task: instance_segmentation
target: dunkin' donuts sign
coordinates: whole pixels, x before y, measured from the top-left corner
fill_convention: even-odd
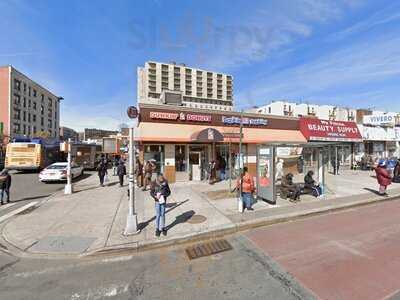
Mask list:
[[[152,119],[169,120],[186,121],[201,122],[210,123],[212,120],[212,116],[210,115],[194,114],[186,113],[180,112],[182,113],[161,112],[150,112],[150,118]]]
[[[300,130],[307,140],[322,141],[350,141],[348,142],[357,141],[361,141],[362,137],[360,132],[355,122],[351,122],[323,120],[311,118],[301,118],[299,122],[300,122]]]

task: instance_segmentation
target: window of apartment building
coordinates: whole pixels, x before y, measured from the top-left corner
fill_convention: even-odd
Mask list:
[[[28,108],[31,108],[31,100],[29,98],[28,103]]]
[[[23,121],[26,121],[26,111],[23,111]]]
[[[28,121],[30,124],[31,120],[31,115],[32,114],[28,113]]]
[[[53,102],[51,98],[48,98],[48,101],[49,107],[52,107],[52,104]]]
[[[36,102],[33,102],[33,109],[36,110],[37,109],[37,105]]]
[[[28,94],[30,98],[31,95],[31,87],[29,85],[28,90]]]
[[[40,111],[43,116],[44,113],[44,105],[41,105],[41,110]]]
[[[14,111],[14,117],[16,120],[20,120],[20,110],[18,109]]]
[[[44,94],[41,94],[41,101],[44,102]]]
[[[16,123],[14,123],[13,126],[13,130],[15,134],[18,134],[20,131],[20,124]]]
[[[23,86],[23,92],[26,93],[27,87],[26,83],[24,81]]]
[[[44,126],[44,117],[41,117],[41,126]],[[43,129],[42,128],[42,130],[43,130]]]
[[[36,126],[33,126],[33,134],[35,135],[37,131]]]
[[[36,89],[33,89],[33,97],[37,97],[37,93]]]
[[[36,116],[34,113],[32,116],[32,121],[35,122],[36,122]]]
[[[14,104],[19,105],[20,103],[20,96],[18,94],[14,94]]]
[[[21,89],[21,81],[17,79],[14,79],[14,89],[20,91]]]
[[[24,123],[23,128],[23,133],[25,136],[26,132],[26,126]]]
[[[52,128],[52,120],[50,119],[48,119],[48,128]]]
[[[56,110],[54,116],[55,120],[57,120],[57,112]]]

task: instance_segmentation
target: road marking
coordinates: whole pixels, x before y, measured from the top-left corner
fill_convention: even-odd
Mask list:
[[[364,257],[367,258],[371,259],[371,257],[360,251],[352,247],[346,245],[338,241],[330,241],[329,243],[334,245],[341,249],[350,253],[356,256]]]
[[[16,204],[18,203],[16,202],[10,202],[12,203],[6,204],[0,207],[0,211],[3,210],[5,210],[15,205]]]
[[[32,202],[13,211],[5,215],[0,217],[0,223],[17,214],[31,207],[35,206],[38,202],[36,201],[34,202]]]
[[[125,256],[109,258],[102,259],[103,264],[104,263],[115,262],[128,261],[132,259],[133,257],[133,255],[129,255],[131,256]]]
[[[72,294],[70,298],[71,300],[86,299],[100,299],[114,297],[118,295],[127,293],[129,289],[129,284],[111,284],[107,286],[102,286],[95,288],[88,289],[86,292],[80,293],[76,293]]]

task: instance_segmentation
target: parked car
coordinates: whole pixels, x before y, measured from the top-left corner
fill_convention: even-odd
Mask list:
[[[51,165],[42,170],[39,175],[39,181],[43,182],[58,181],[66,181],[67,179],[67,163],[65,162],[59,162]],[[71,170],[72,178],[76,178],[82,175],[83,175],[84,171],[83,167],[76,164],[72,164]]]

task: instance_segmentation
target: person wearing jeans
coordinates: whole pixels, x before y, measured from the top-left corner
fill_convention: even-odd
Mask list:
[[[167,181],[161,173],[156,180],[158,181],[153,181],[151,184],[150,194],[155,201],[156,218],[155,222],[156,228],[155,236],[160,237],[161,231],[165,237],[167,235],[167,231],[165,227],[165,211],[167,198],[171,193],[169,186]]]
[[[253,178],[248,172],[248,168],[244,166],[243,171],[243,172],[240,178],[238,179],[236,189],[240,190],[241,187],[241,195],[243,203],[244,209],[246,209],[250,211],[254,210],[252,207],[253,197],[253,193],[255,189],[255,186]]]

